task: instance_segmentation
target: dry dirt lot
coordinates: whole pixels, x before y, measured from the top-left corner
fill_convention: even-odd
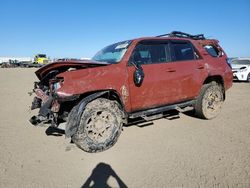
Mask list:
[[[216,119],[207,121],[180,114],[180,118],[172,120],[162,119],[155,121],[153,125],[142,127],[135,126],[125,127],[116,145],[107,151],[95,154],[86,153],[80,150],[59,134],[47,135],[48,131],[46,127],[34,127],[28,121],[33,113],[29,109],[32,99],[27,93],[31,91],[35,78],[34,69],[15,69],[0,69],[0,187],[44,187],[48,188],[79,187],[127,187],[137,188],[146,187],[188,187],[192,188],[199,187],[250,187],[250,83],[234,83],[233,87],[227,92],[227,98],[221,113]]]

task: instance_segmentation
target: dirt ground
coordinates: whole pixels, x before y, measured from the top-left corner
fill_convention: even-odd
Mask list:
[[[0,69],[0,187],[44,187],[48,188],[79,187],[127,187],[137,188],[146,187],[188,187],[192,188],[199,187],[250,187],[250,83],[234,83],[233,87],[227,92],[227,98],[221,113],[215,120],[201,120],[181,113],[179,118],[171,120],[165,119],[155,120],[151,126],[135,126],[125,127],[116,145],[107,151],[95,154],[86,153],[79,149],[60,133],[54,133],[45,127],[33,127],[28,120],[34,113],[29,110],[32,99],[27,93],[31,90],[36,79],[34,73],[35,69],[27,69],[15,68],[11,69]]]

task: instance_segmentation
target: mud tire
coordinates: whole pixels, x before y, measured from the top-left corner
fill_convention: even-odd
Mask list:
[[[77,132],[72,136],[72,141],[81,149],[87,152],[94,153],[103,151],[108,149],[113,146],[116,142],[121,133],[124,120],[124,113],[120,105],[117,101],[113,101],[103,98],[99,98],[94,100],[87,104],[81,116],[81,119],[78,128]]]
[[[221,85],[220,85],[215,82],[210,82],[212,83],[204,84],[202,87],[200,94],[195,103],[194,107],[196,116],[203,119],[212,119],[216,117],[220,112],[224,101],[223,89]]]

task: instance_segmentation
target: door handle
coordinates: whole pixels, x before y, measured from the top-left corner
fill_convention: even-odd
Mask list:
[[[199,69],[204,69],[204,66],[202,65],[200,65],[196,68]]]
[[[167,68],[167,72],[176,72],[176,70],[174,69],[169,68],[168,70]]]

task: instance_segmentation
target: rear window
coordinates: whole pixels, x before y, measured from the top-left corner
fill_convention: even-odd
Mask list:
[[[192,45],[188,42],[184,42],[186,43],[172,43],[172,47],[174,55],[175,61],[194,60],[195,58],[195,56],[194,51]]]

